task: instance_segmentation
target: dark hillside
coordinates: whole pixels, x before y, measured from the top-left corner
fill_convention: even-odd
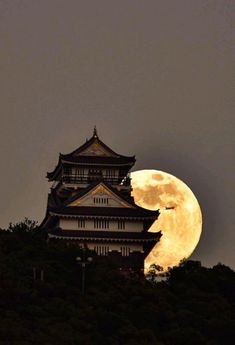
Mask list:
[[[87,266],[85,297],[81,293],[81,268],[76,262],[76,257],[84,254],[76,247],[54,242],[47,242],[45,233],[37,228],[34,222],[27,221],[11,226],[8,231],[0,231],[0,345],[110,345],[211,345],[235,345],[235,272],[221,264],[208,268],[202,267],[200,262],[188,261],[170,271],[165,281],[153,283],[142,278],[134,276],[125,277],[106,262],[98,263],[93,253],[85,253],[93,256],[93,262]]]

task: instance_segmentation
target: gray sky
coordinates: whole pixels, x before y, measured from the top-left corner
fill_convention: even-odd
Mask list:
[[[202,239],[192,258],[201,260],[205,265],[213,265],[220,261],[235,268],[235,213],[234,208],[235,193],[234,186],[235,166],[234,151],[235,147],[234,84],[234,34],[231,24],[235,22],[235,2],[231,0],[210,1],[202,0],[148,0],[144,1],[116,0],[83,1],[75,0],[0,0],[0,111],[1,121],[0,134],[1,174],[0,227],[6,227],[9,223],[21,220],[26,216],[40,221],[44,216],[49,185],[45,178],[46,172],[52,170],[57,162],[59,152],[67,153],[79,146],[92,135],[93,125],[97,125],[101,139],[113,149],[125,155],[136,154],[137,162],[135,169],[157,169],[171,173],[187,183],[198,199],[202,209],[204,222]]]

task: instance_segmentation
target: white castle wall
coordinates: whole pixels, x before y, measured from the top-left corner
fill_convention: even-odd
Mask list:
[[[118,221],[116,220],[110,220],[109,223],[109,228],[104,229],[106,228],[95,229],[94,226],[94,220],[85,220],[85,227],[82,227],[82,228],[78,226],[78,219],[60,219],[59,223],[59,227],[63,229],[64,230],[88,230],[97,231],[101,230],[112,231],[116,231],[125,232],[123,231],[132,232],[141,232],[143,229],[143,221],[125,221],[125,229],[119,229],[118,226]]]
[[[141,244],[129,244],[125,245],[116,243],[112,244],[109,243],[105,244],[98,244],[94,242],[93,244],[92,242],[88,244],[88,248],[91,250],[95,250],[98,254],[103,255],[107,255],[109,251],[110,252],[113,251],[117,251],[123,255],[124,256],[128,256],[128,254],[136,251],[138,252],[142,252],[143,254],[143,245]]]

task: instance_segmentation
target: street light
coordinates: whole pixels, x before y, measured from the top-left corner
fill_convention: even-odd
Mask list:
[[[85,259],[85,248],[83,248],[83,253],[82,257],[76,257],[76,260],[77,264],[81,265],[82,271],[82,293],[84,296],[85,292],[85,275],[86,265],[90,264],[92,262],[93,258],[91,257],[87,257],[87,259]]]

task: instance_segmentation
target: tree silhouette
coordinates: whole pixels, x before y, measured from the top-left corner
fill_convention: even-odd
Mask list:
[[[93,261],[87,269],[87,281],[85,297],[81,292],[81,275],[75,258],[83,253],[77,245],[68,245],[62,241],[47,241],[46,233],[39,228],[35,222],[25,219],[25,221],[10,225],[7,231],[0,231],[0,345],[107,345],[138,345],[234,345],[235,333],[235,271],[220,263],[211,268],[203,267],[199,261],[184,261],[177,267],[170,269],[165,280],[158,281],[154,278],[163,272],[157,264],[150,267],[150,279],[145,279],[141,276],[123,276],[108,260],[98,260],[94,253],[89,252],[93,257]],[[43,269],[45,278],[41,281],[39,273]],[[34,280],[33,267],[37,270],[37,276]]]

